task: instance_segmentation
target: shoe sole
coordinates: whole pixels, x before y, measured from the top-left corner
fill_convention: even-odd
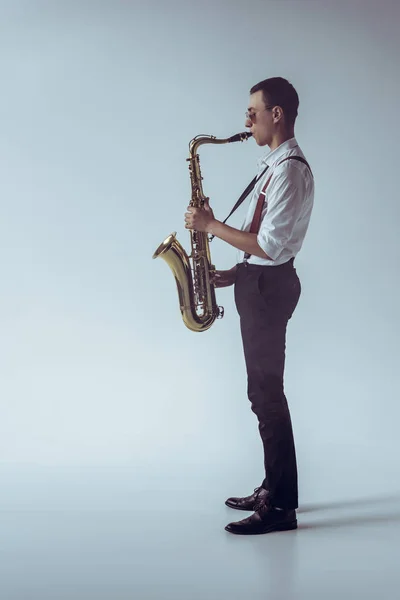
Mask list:
[[[230,533],[240,535],[253,535],[264,534],[273,532],[294,530],[297,529],[297,519],[288,523],[277,524],[275,525],[271,525],[260,530],[251,532],[252,531],[235,531],[227,528],[227,525],[224,529]]]
[[[249,512],[249,511],[253,512],[255,510],[254,507],[250,508],[246,508],[240,507],[233,505],[229,504],[228,501],[225,501],[225,505],[229,507],[230,508],[237,510],[245,511]]]

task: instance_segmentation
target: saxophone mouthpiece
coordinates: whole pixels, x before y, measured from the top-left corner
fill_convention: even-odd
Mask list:
[[[245,141],[252,136],[252,133],[250,132],[241,132],[227,139],[229,143],[236,142],[241,142]]]

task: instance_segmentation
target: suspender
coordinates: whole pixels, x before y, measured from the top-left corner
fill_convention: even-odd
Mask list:
[[[262,211],[265,200],[266,190],[270,182],[272,175],[271,175],[263,187],[260,193],[255,210],[250,228],[250,233],[258,233],[260,227]],[[312,171],[307,161],[303,158],[299,156],[290,156],[279,162],[277,166],[288,160],[292,159],[297,160],[307,165],[312,175]],[[251,255],[249,253],[245,253],[244,258],[245,263]]]

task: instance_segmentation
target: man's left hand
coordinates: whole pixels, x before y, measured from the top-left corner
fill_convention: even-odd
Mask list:
[[[185,228],[190,229],[201,232],[208,232],[209,228],[215,220],[214,214],[207,201],[206,201],[203,208],[197,208],[189,206],[187,207],[189,212],[185,213]]]

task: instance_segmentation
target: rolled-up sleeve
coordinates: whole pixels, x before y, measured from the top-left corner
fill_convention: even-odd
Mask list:
[[[305,195],[306,182],[301,171],[291,161],[287,161],[273,176],[267,189],[267,202],[263,212],[262,220],[257,238],[257,242],[262,249],[271,259],[275,260],[280,254],[285,245],[292,235],[294,228],[302,212]]]

